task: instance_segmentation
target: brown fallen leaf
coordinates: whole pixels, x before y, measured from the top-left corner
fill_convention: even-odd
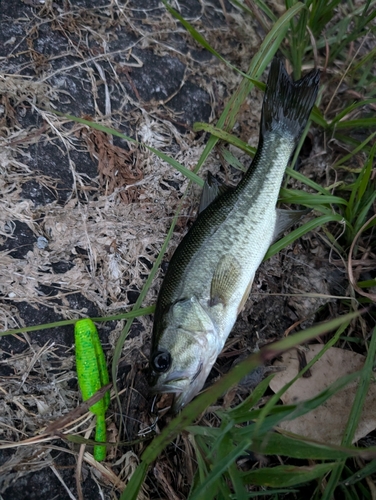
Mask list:
[[[81,129],[81,136],[85,141],[88,147],[90,155],[98,161],[98,171],[100,179],[100,183],[105,189],[106,195],[112,194],[115,190],[120,188],[120,196],[125,203],[130,203],[138,199],[140,193],[136,185],[143,178],[143,174],[139,167],[140,160],[138,150],[136,149],[129,151],[114,145],[107,134],[99,130],[91,129],[88,133],[85,129]],[[87,115],[85,119],[92,120]]]
[[[280,424],[280,428],[324,443],[340,444],[348,419],[358,385],[358,379],[334,395],[319,407],[312,411],[291,421],[285,421]],[[362,369],[366,358],[359,354],[347,350],[331,347],[311,369],[312,376],[308,378],[300,378],[280,397],[285,405],[294,404],[313,398],[341,377]],[[376,383],[371,381],[364,407],[353,442],[357,441],[376,428]],[[284,366],[285,370],[277,373],[270,383],[271,388],[275,393],[295,377],[299,370],[299,361],[296,349],[283,354],[282,358],[275,362],[275,366]],[[308,362],[324,348],[322,344],[309,345],[305,354]]]

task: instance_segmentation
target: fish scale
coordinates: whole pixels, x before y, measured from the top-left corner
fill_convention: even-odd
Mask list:
[[[315,70],[296,82],[292,82],[280,60],[275,58],[272,63],[264,96],[258,149],[250,167],[236,188],[225,191],[206,184],[203,192],[209,203],[199,216],[176,250],[171,260],[159,294],[155,313],[151,348],[149,381],[153,392],[175,392],[174,411],[178,411],[200,391],[242,308],[249,293],[255,273],[270,245],[277,234],[297,220],[296,215],[282,214],[275,208],[285,169],[292,153],[306,124],[317,95],[320,74]]]

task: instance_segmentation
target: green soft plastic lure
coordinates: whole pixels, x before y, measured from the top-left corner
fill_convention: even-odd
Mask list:
[[[109,383],[109,377],[104,354],[95,325],[90,319],[84,319],[76,322],[75,327],[75,337],[76,365],[78,377],[78,382],[82,395],[84,401],[90,398],[105,385]],[[108,390],[102,399],[90,407],[90,411],[96,415],[96,423],[95,440],[102,442],[106,441],[106,431],[105,414],[110,402],[110,394]],[[94,446],[94,458],[98,461],[103,461],[106,457],[106,447],[102,445]]]

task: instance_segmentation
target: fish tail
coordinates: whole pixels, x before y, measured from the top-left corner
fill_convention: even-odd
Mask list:
[[[308,120],[317,96],[319,84],[320,74],[319,70],[313,70],[297,81],[292,81],[286,70],[283,62],[277,57],[272,61],[263,102],[260,134],[261,138],[270,133],[276,133],[280,135],[289,135],[294,142],[297,142]]]

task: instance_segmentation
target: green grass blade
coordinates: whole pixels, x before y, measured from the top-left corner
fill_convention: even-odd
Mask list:
[[[306,10],[302,11],[298,19],[292,19],[290,25],[290,30],[288,34],[289,42],[290,40],[291,49],[289,52],[289,59],[292,61],[294,78],[298,80],[301,76],[302,60],[305,49],[307,45],[308,37],[307,25],[309,12],[307,8]],[[287,5],[289,6],[293,5],[294,2],[287,1]]]
[[[207,455],[208,458],[212,458],[213,455],[224,456],[223,451],[222,454],[220,449],[218,452],[218,448],[223,449],[223,442],[225,442],[228,437],[228,433],[231,429],[233,425],[233,421],[227,422],[227,420],[223,420],[215,441],[215,442],[212,447],[210,452]],[[227,454],[227,450],[226,453],[224,454]]]
[[[225,473],[220,476],[222,479],[228,483],[228,477],[230,478],[237,500],[247,500],[247,492],[243,485],[242,478],[240,477],[240,473],[235,462],[236,459],[230,462]],[[222,430],[222,436],[225,432],[224,438],[222,440],[222,445],[218,451],[218,456],[215,456],[215,461],[212,466],[212,470],[209,475],[210,476],[214,473],[213,466],[218,464],[218,463],[222,458],[224,460],[229,458],[229,455],[233,452],[234,444],[229,433]],[[227,427],[231,428],[234,422],[229,422]],[[207,477],[205,482],[211,477]],[[225,499],[229,498],[229,494]]]
[[[196,425],[189,425],[184,429],[188,432],[195,436],[204,436],[208,442],[211,441],[213,442],[218,439],[220,435],[221,435],[223,430],[222,427],[207,427]]]
[[[376,286],[376,278],[371,278],[373,279],[358,282],[357,285],[361,288],[368,288]]]
[[[291,159],[290,158],[290,163],[293,167],[297,164],[298,158],[300,154],[301,149],[306,139],[309,130],[311,125],[311,120],[308,120],[301,135],[298,143],[296,147],[293,155]]]
[[[147,473],[148,466],[145,462],[141,462],[137,467],[132,476],[130,481],[129,481],[127,486],[120,496],[119,500],[138,500],[139,496],[139,492],[141,489],[142,485]]]
[[[347,426],[345,432],[342,442],[343,445],[350,445],[354,437],[362,412],[363,407],[366,399],[373,374],[373,369],[376,357],[376,329],[375,327],[370,337],[371,339],[367,356],[361,376],[360,381],[348,420]]]
[[[359,71],[360,68],[369,62],[373,63],[375,59],[376,55],[376,47],[375,47],[371,50],[364,56],[351,68],[351,72],[354,74]]]
[[[359,177],[358,198],[362,199],[364,195],[369,184],[370,178],[371,178],[373,162],[375,153],[376,151],[376,144],[374,144],[372,148],[369,156],[366,163],[363,168],[360,176]]]
[[[362,469],[346,479],[342,484],[342,485],[346,486],[351,485],[363,480],[367,477],[372,475],[376,473],[376,460],[372,460],[371,462],[366,465]]]
[[[31,326],[8,330],[0,333],[0,337],[2,336],[37,331],[69,325],[73,325],[77,322],[77,318],[70,320],[64,320],[50,323]],[[152,314],[155,310],[155,306],[149,306],[149,307],[133,310],[129,312],[116,314],[116,315],[100,317],[90,318],[93,322],[98,322],[115,321],[117,320],[134,318],[146,315]]]
[[[226,162],[233,167],[245,173],[247,169],[244,166],[231,152],[224,147],[219,146],[220,148],[220,153],[223,157]]]
[[[338,460],[347,457],[352,457],[361,455],[362,451],[358,448],[351,448],[340,446],[328,445],[324,443],[317,443],[313,441],[302,438],[302,436],[295,436],[291,433],[284,431],[272,432],[265,435],[254,435],[251,447],[252,451],[267,455],[279,455],[297,459],[326,460]]]
[[[221,418],[225,417],[234,420],[240,417],[244,418],[244,421],[247,421],[249,415],[249,411],[256,405],[263,396],[268,387],[271,380],[274,376],[274,374],[271,374],[259,383],[257,386],[247,398],[233,409],[230,409],[225,412],[217,411],[217,415]]]
[[[295,179],[316,190],[316,191],[325,195],[330,195],[330,191],[313,181],[299,172],[289,167],[287,167],[286,172],[289,176]]]
[[[351,128],[350,129],[362,128],[375,127],[376,125],[376,118],[361,118],[363,119],[348,120],[344,120],[336,123],[336,129],[338,130]]]
[[[366,106],[370,104],[375,104],[376,102],[376,98],[372,98],[374,99],[367,99],[359,101],[348,106],[336,115],[333,119],[328,125],[328,127],[332,129],[340,120],[351,112],[360,107]]]
[[[243,483],[243,479],[237,466],[234,462],[228,468],[229,477],[230,477],[235,494],[235,498],[238,500],[248,500],[248,492],[245,485]]]
[[[252,157],[256,154],[256,148],[249,145],[235,136],[227,132],[222,129],[209,124],[204,123],[196,122],[193,127],[194,131],[204,131],[209,133],[216,137],[233,145],[237,147]]]
[[[310,118],[314,123],[320,126],[325,129],[329,126],[328,122],[326,121],[324,117],[316,105],[314,107],[311,113]]]
[[[240,455],[242,455],[245,451],[251,445],[251,440],[245,440],[239,445],[235,447],[231,450],[226,457],[220,460],[216,461],[209,475],[205,478],[205,482],[201,483],[199,486],[192,494],[189,498],[189,500],[205,500],[205,493],[206,489],[212,487],[213,483],[221,477],[224,472],[228,470],[228,469]]]
[[[281,17],[266,36],[258,51],[252,59],[247,76],[255,80],[259,80],[263,72],[276,53],[289,27],[290,20],[306,6],[299,2],[281,16]],[[217,128],[223,128],[227,131],[232,130],[238,113],[247,96],[253,87],[252,81],[248,78],[244,78],[236,92],[232,95],[221,116],[217,123]],[[211,135],[194,171],[197,173],[210,154],[219,139]]]
[[[271,21],[275,22],[277,21],[277,17],[275,15],[267,5],[261,0],[255,0],[255,4],[260,8],[260,10],[266,14]],[[238,0],[230,0],[230,4],[231,3],[236,6],[243,10],[247,13],[254,17],[254,12],[249,8],[241,2]]]
[[[208,473],[208,466],[206,461],[202,454],[202,450],[206,448],[205,442],[200,443],[200,438],[197,439],[194,435],[192,440],[191,438],[190,440],[195,450],[195,456],[197,461],[199,478],[201,483],[205,480],[205,478]],[[192,492],[195,486],[193,482],[191,489]],[[206,454],[210,451],[206,450]]]
[[[267,490],[263,490],[254,492],[248,492],[248,499],[262,497],[262,500],[278,500],[284,498],[290,498],[289,495],[294,495],[299,493],[299,490],[290,488],[280,489],[277,488],[271,489],[268,488]],[[237,500],[233,495],[231,500]],[[295,496],[291,496],[291,498],[295,498]]]
[[[279,201],[282,202],[292,204],[299,204],[308,206],[313,207],[317,205],[330,204],[347,205],[347,201],[343,198],[336,196],[328,194],[327,195],[321,194],[315,194],[305,193],[301,191],[290,189],[281,188]]]
[[[291,465],[283,465],[270,468],[263,468],[244,473],[243,479],[246,483],[256,485],[267,487],[287,487],[296,486],[300,484],[306,483],[323,476],[332,470],[336,463],[326,463],[310,466],[305,466],[299,467]]]
[[[350,137],[336,134],[337,139],[339,139],[344,142],[346,142],[352,145],[356,145],[352,152],[346,155],[336,162],[333,166],[334,169],[344,164],[349,160],[355,155],[360,152],[367,152],[371,151],[365,147],[376,137],[376,131],[369,136],[362,142],[360,143]]]
[[[350,196],[346,209],[346,216],[349,221],[353,221],[356,214],[356,209],[359,205],[367,188],[371,173],[372,169],[373,160],[375,149],[375,144],[371,150],[369,157],[363,168],[361,170],[354,184],[348,186],[348,189],[351,189]]]
[[[354,224],[354,236],[355,236],[357,232],[358,232],[365,222],[368,213],[373,204],[376,199],[376,192],[374,192],[369,199],[367,203],[360,212]]]
[[[337,214],[330,214],[321,216],[309,221],[303,225],[292,231],[287,235],[272,245],[267,252],[263,260],[265,261],[286,247],[291,244],[296,240],[314,229],[330,222],[341,222],[343,219],[343,217]]]

